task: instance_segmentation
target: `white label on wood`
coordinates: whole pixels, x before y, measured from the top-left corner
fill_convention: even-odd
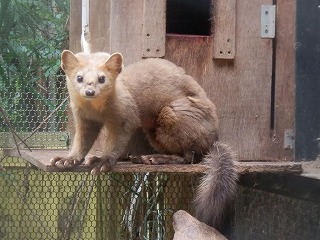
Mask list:
[[[144,9],[143,26],[142,49],[142,57],[163,57],[165,54],[165,46],[166,24],[166,0],[144,0]]]
[[[262,5],[261,8],[261,38],[274,38],[275,36],[275,24],[276,6],[274,5]]]
[[[214,23],[213,40],[213,57],[217,59],[234,59],[235,55],[235,43],[236,9],[236,0],[216,0],[214,6],[213,25]]]

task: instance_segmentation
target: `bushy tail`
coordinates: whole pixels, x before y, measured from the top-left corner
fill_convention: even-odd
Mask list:
[[[217,142],[212,147],[209,152],[204,158],[204,163],[209,165],[210,167],[207,171],[199,184],[194,202],[195,216],[198,220],[216,228],[220,227],[224,212],[226,208],[234,199],[236,191],[238,176],[234,163],[234,154],[228,146]]]

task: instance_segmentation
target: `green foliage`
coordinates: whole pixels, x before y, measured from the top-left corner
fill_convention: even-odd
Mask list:
[[[47,115],[47,111],[52,111],[59,103],[64,93],[59,89],[64,87],[60,71],[60,64],[59,57],[61,50],[67,47],[68,33],[69,1],[59,0],[44,0],[40,1],[32,0],[1,0],[0,5],[0,98],[1,105],[8,113],[11,120],[18,131],[31,131],[44,116]],[[63,116],[63,108],[55,117],[52,121],[55,122]],[[1,122],[0,131],[4,131],[7,129]]]

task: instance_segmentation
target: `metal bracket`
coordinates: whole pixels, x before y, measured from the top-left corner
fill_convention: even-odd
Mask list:
[[[276,10],[276,6],[274,5],[261,5],[261,38],[274,38],[275,36],[275,22]]]
[[[284,149],[291,150],[289,149],[294,149],[295,141],[295,133],[293,129],[285,129],[284,134]]]

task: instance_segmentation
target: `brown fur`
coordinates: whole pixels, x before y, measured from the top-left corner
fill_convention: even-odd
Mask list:
[[[218,127],[218,120],[215,107],[199,84],[181,68],[164,59],[150,59],[142,60],[122,69],[122,56],[118,53],[111,55],[104,53],[87,54],[83,53],[74,54],[69,51],[62,51],[62,67],[66,74],[71,106],[75,121],[75,136],[72,148],[68,156],[51,159],[52,164],[62,168],[72,167],[83,162],[86,156],[102,128],[107,128],[108,136],[104,144],[102,156],[89,159],[88,164],[94,166],[92,172],[97,173],[105,171],[114,165],[118,158],[125,154],[125,150],[132,135],[137,129],[142,128],[148,140],[154,149],[160,153],[169,155],[147,155],[139,157],[133,157],[133,161],[149,164],[191,163],[202,160],[204,154],[207,162],[212,168],[207,174],[200,186],[196,200],[197,218],[215,226],[219,221],[226,203],[233,198],[237,176],[234,169],[232,156],[223,157],[217,153]],[[99,82],[103,75],[105,82]],[[78,83],[79,75],[82,82]],[[225,147],[223,152],[227,152]],[[205,211],[206,207],[210,211]]]

